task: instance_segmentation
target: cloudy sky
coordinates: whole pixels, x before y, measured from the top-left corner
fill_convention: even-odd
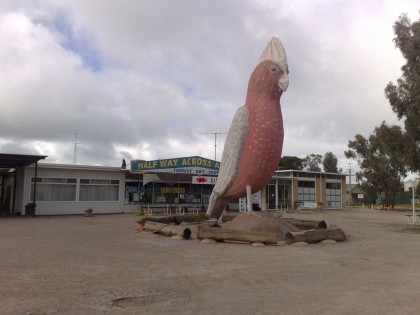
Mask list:
[[[390,124],[400,124],[384,95],[385,85],[399,77],[404,60],[392,41],[394,36],[392,26],[402,12],[406,12],[413,22],[418,19],[419,1],[409,0],[298,1],[288,0],[245,1],[225,0],[141,0],[1,0],[0,6],[0,153],[48,154],[47,162],[72,164],[74,160],[75,136],[77,130],[77,164],[120,166],[122,159],[154,159],[196,155],[214,159],[215,133],[222,133],[217,138],[217,160],[221,158],[225,135],[236,109],[244,104],[249,78],[266,44],[274,34],[282,41],[288,57],[290,83],[281,100],[285,129],[283,155],[303,157],[312,153],[323,154],[331,150],[339,159],[339,168],[348,169],[344,155],[348,141],[358,133],[368,136],[384,120]]]

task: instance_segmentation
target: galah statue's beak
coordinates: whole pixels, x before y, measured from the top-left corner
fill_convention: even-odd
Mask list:
[[[270,41],[265,48],[259,61],[259,63],[266,60],[270,60],[278,64],[281,68],[284,74],[279,78],[278,83],[279,88],[286,92],[289,83],[288,72],[289,74],[288,68],[286,54],[282,44],[278,38],[274,37]]]

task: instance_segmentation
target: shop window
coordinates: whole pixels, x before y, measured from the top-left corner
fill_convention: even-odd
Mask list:
[[[301,202],[315,202],[315,182],[313,181],[298,181],[298,201]]]
[[[289,194],[290,196],[291,182],[290,180],[279,180],[278,183],[278,207],[282,208],[282,209],[287,207],[290,205]]]
[[[126,182],[125,185],[125,204],[141,202],[143,202],[145,197],[144,194],[144,187],[141,187],[141,184],[138,182]]]
[[[330,208],[341,208],[342,206],[342,201],[341,184],[339,183],[326,183],[326,195],[327,207]]]
[[[76,201],[76,192],[77,178],[36,178],[37,187],[36,190],[36,201]],[[35,182],[35,178],[31,178],[31,187],[30,198],[32,198],[34,192]]]
[[[79,198],[80,201],[119,201],[119,180],[99,179],[80,179]]]

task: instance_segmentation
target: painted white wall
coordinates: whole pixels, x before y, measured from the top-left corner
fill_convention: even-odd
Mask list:
[[[16,170],[16,178],[17,186],[16,184],[15,204],[15,209],[17,209],[15,212],[20,212],[21,214],[24,213],[18,209],[23,209],[24,209],[24,205],[28,202],[25,202],[24,195],[24,187],[18,183],[24,183],[25,168],[21,168]],[[12,196],[11,196],[13,199],[13,195],[14,183],[12,179]]]
[[[48,164],[38,163],[37,177],[62,178],[93,179],[102,179],[119,180],[119,200],[114,202],[112,201],[99,202],[83,201],[36,201],[36,215],[50,215],[73,214],[83,214],[86,209],[92,208],[94,213],[115,213],[124,212],[124,199],[125,177],[125,171],[115,167],[80,166],[78,165]],[[22,210],[21,214],[25,214],[24,206],[33,199],[30,195],[31,178],[35,176],[35,166],[33,165],[25,168],[23,195],[21,200],[23,200]]]

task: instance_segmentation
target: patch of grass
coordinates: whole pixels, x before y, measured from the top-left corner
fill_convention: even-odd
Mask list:
[[[413,206],[412,204],[398,204],[394,205],[394,209],[390,208],[392,207],[387,207],[383,208],[382,205],[374,205],[373,210],[390,211],[397,210],[395,211],[402,210],[411,210]],[[420,208],[420,204],[416,202],[415,207],[418,210]]]
[[[399,231],[403,233],[416,234],[420,234],[420,227],[414,227],[410,228],[401,230]]]
[[[143,209],[145,210],[141,210],[134,212],[133,216],[134,214],[134,216],[138,216],[149,215],[150,214],[147,209]]]
[[[403,208],[412,209],[412,203],[410,204],[401,204],[395,205],[395,208]],[[420,208],[420,203],[415,203],[415,208]]]

